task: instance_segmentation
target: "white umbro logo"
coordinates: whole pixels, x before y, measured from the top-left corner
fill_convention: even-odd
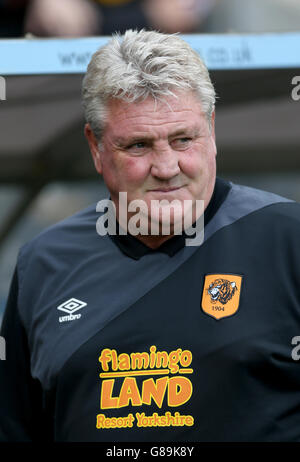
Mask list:
[[[81,318],[81,314],[76,314],[74,315],[73,313],[87,305],[88,304],[75,298],[71,298],[63,303],[57,307],[57,309],[65,312],[69,314],[68,315],[59,317],[59,322],[71,321],[77,319]]]

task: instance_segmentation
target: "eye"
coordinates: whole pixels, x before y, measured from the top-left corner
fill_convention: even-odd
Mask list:
[[[173,139],[171,143],[173,148],[173,149],[180,150],[185,149],[189,147],[192,141],[192,138],[190,137],[182,137],[180,138]]]
[[[147,152],[147,151],[149,147],[147,143],[143,141],[138,141],[129,145],[125,148],[128,153],[132,155],[141,155]]]
[[[145,147],[145,143],[143,142],[139,142],[135,143],[131,145],[128,147],[126,148],[129,149],[140,149]]]
[[[184,143],[188,142],[192,139],[191,138],[185,137],[184,138],[180,138],[179,141],[179,142]]]

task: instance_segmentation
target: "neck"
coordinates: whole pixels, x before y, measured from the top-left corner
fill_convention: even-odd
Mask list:
[[[159,247],[165,242],[173,237],[174,235],[159,236],[143,235],[136,235],[135,237],[140,241],[147,246],[152,249],[155,249]]]

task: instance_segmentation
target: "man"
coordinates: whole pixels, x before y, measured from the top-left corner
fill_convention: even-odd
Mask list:
[[[216,151],[214,129],[214,91],[207,70],[198,55],[178,37],[152,32],[127,31],[124,37],[115,37],[93,56],[83,83],[83,99],[87,122],[85,132],[97,171],[102,175],[110,193],[108,205],[115,215],[117,234],[96,232],[97,221],[107,213],[92,206],[45,231],[21,249],[4,319],[1,335],[6,339],[7,359],[1,362],[1,440],[114,441],[300,441],[300,376],[297,363],[292,356],[292,339],[300,333],[300,261],[299,238],[300,204],[278,196],[216,179]],[[189,227],[176,234],[175,229],[188,215],[195,227],[204,218],[204,240],[198,245],[186,245]],[[145,208],[139,218],[144,224],[143,233],[126,233],[124,228],[135,217],[134,201]],[[162,213],[175,200],[177,205],[169,217],[169,234],[162,233],[166,219]],[[204,217],[196,207],[199,203],[204,205]],[[151,233],[153,220],[159,232]],[[156,201],[165,201],[160,209]]]

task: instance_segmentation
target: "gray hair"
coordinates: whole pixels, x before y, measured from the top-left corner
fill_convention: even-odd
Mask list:
[[[183,40],[176,34],[169,35],[154,31],[142,31],[127,30],[123,36],[116,33],[109,42],[94,53],[87,69],[82,86],[82,99],[85,117],[98,141],[101,139],[105,121],[107,101],[111,98],[116,98],[126,101],[134,102],[145,99],[150,96],[157,100],[165,96],[174,95],[174,90],[193,90],[202,104],[202,108],[210,125],[215,103],[215,91],[209,76],[208,70],[198,54]]]

